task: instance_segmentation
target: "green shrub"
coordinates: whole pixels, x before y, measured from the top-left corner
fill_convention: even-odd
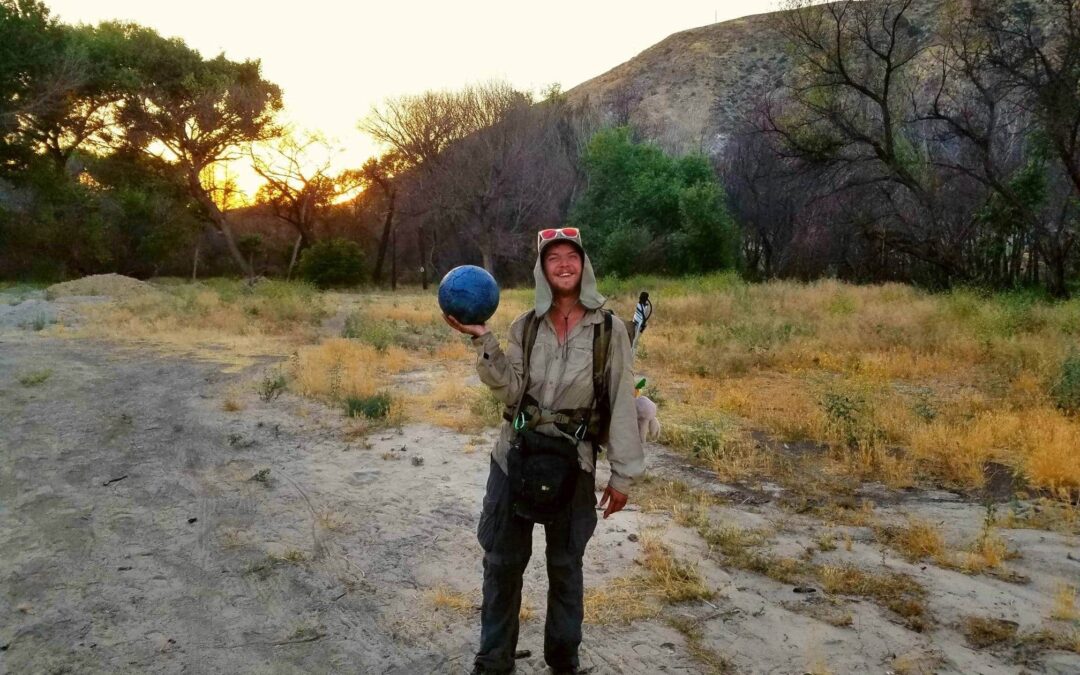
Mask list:
[[[695,420],[688,424],[670,424],[663,427],[660,441],[697,459],[710,462],[721,456],[726,448],[736,440],[737,430],[732,422],[724,419]]]
[[[374,395],[365,397],[353,396],[345,398],[345,405],[348,416],[353,417],[363,416],[369,419],[381,419],[386,417],[390,411],[392,399],[388,393],[380,392]]]
[[[344,239],[337,238],[317,242],[302,253],[298,268],[300,275],[321,288],[348,286],[357,284],[364,278],[366,271],[363,251],[357,243]]]
[[[398,328],[393,322],[385,320],[377,320],[369,319],[359,312],[347,316],[342,334],[344,338],[355,339],[371,345],[380,351],[385,351],[390,345],[397,345],[401,342]]]
[[[262,400],[267,402],[276,399],[286,388],[287,384],[286,375],[282,372],[278,372],[265,374],[258,386],[258,392]]]
[[[52,373],[52,369],[42,369],[44,370],[35,371],[23,374],[18,379],[21,385],[28,387],[36,386],[43,383],[51,377]]]
[[[1058,376],[1051,389],[1051,395],[1058,407],[1067,412],[1074,413],[1080,411],[1080,352],[1073,352],[1062,362]]]
[[[874,424],[872,403],[861,392],[835,389],[825,393],[821,400],[821,405],[825,413],[829,432],[848,447],[866,450],[875,446],[879,443],[883,435],[882,431]]]
[[[501,424],[504,405],[489,388],[473,388],[469,411],[487,427],[493,427]]]

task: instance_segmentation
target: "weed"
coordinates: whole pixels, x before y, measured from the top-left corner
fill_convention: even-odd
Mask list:
[[[641,540],[644,559],[643,565],[649,574],[646,583],[661,599],[668,603],[675,603],[699,599],[710,599],[714,593],[705,586],[696,568],[690,563],[678,560],[672,556],[669,548],[653,535],[644,535]]]
[[[1053,609],[1051,613],[1051,618],[1056,620],[1065,621],[1075,621],[1080,620],[1080,612],[1077,607],[1077,587],[1069,584],[1060,584],[1055,591]]]
[[[45,382],[52,376],[53,372],[51,369],[43,369],[41,370],[33,371],[20,375],[17,379],[22,386],[31,387],[39,385]]]
[[[617,579],[602,588],[585,590],[585,620],[591,623],[607,624],[616,623],[628,623],[637,619],[656,615],[658,611],[657,603],[668,604],[711,598],[714,594],[704,583],[695,567],[690,563],[674,558],[668,548],[660,541],[655,533],[645,533],[640,537],[642,557],[639,561],[644,569],[644,573]]]
[[[835,538],[832,532],[827,532],[820,534],[816,541],[816,545],[819,550],[823,552],[829,552],[837,549]]]
[[[330,510],[322,510],[317,513],[316,517],[316,521],[322,529],[333,532],[339,532],[347,529],[349,525],[348,519],[340,513]]]
[[[703,668],[703,672],[713,675],[725,675],[736,671],[734,664],[729,659],[719,652],[705,645],[700,621],[683,617],[677,617],[669,620],[669,624],[683,635],[686,640],[688,650],[691,655]]]
[[[471,394],[469,408],[472,415],[485,427],[493,427],[501,424],[504,405],[488,387],[474,389]]]
[[[1072,504],[1068,499],[1059,499],[1040,498],[1033,503],[1023,503],[1015,501],[1008,512],[998,520],[997,525],[1006,528],[1040,529],[1072,534],[1080,534],[1080,506]]]
[[[1035,646],[1042,649],[1068,651],[1080,654],[1080,631],[1073,631],[1069,632],[1047,629],[1043,629],[1030,633],[1021,634],[1020,639],[1023,643]]]
[[[294,565],[302,564],[308,560],[307,554],[297,549],[286,549],[286,550],[279,555],[272,557],[281,562]]]
[[[270,483],[271,479],[270,475],[271,471],[269,468],[264,468],[252,475],[248,480],[261,483],[265,485]]]
[[[688,424],[673,424],[663,426],[661,441],[677,450],[684,452],[697,459],[707,462],[711,462],[721,457],[724,450],[736,439],[737,429],[732,421],[724,418],[694,420]]]
[[[649,597],[642,584],[639,576],[619,577],[602,587],[586,589],[584,595],[584,622],[600,625],[627,624],[639,619],[655,616],[659,608],[649,601]]]
[[[43,314],[39,314],[32,319],[25,321],[19,325],[20,327],[37,332],[39,332],[55,322],[55,320]]]
[[[896,550],[906,559],[911,562],[927,559],[939,559],[945,556],[946,550],[945,541],[938,528],[933,524],[923,520],[912,518],[904,526],[897,528],[880,528],[877,533],[879,540]]]
[[[257,388],[258,393],[261,399],[266,402],[272,401],[281,395],[287,387],[287,380],[285,374],[279,370],[277,372],[264,374]]]
[[[390,413],[392,402],[391,396],[385,392],[380,392],[370,396],[347,396],[344,403],[347,416],[352,417],[362,416],[368,419],[383,419]]]
[[[846,447],[854,449],[870,450],[877,447],[882,439],[882,431],[873,423],[873,409],[867,397],[858,391],[847,391],[838,389],[824,393],[821,404],[827,419],[826,431]]]
[[[1066,357],[1060,367],[1059,372],[1050,390],[1051,397],[1059,408],[1069,413],[1080,412],[1080,352],[1073,352]]]
[[[472,614],[477,608],[477,603],[472,595],[460,592],[452,589],[444,585],[440,585],[427,593],[428,599],[435,607],[450,610],[463,614]]]
[[[971,645],[980,649],[994,646],[1014,640],[1017,635],[1018,623],[1003,619],[969,616],[964,619],[960,626],[962,633]]]
[[[400,344],[399,333],[395,324],[389,321],[368,319],[362,313],[356,312],[347,317],[342,337],[362,341],[374,347],[379,351],[385,351],[390,346]]]

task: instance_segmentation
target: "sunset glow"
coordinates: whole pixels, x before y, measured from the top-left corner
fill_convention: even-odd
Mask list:
[[[46,3],[61,20],[70,23],[96,23],[108,20],[132,21],[153,28],[165,36],[178,36],[208,57],[223,51],[230,59],[261,59],[264,76],[284,89],[286,109],[283,120],[301,129],[321,132],[342,147],[333,164],[341,168],[358,166],[379,149],[355,126],[382,99],[439,88],[452,88],[496,78],[506,80],[517,88],[535,91],[555,82],[567,90],[622,63],[672,33],[713,22],[776,9],[777,0],[741,0],[734,2],[679,0],[663,3],[589,2],[507,3],[488,0],[469,2],[340,3],[322,0],[291,4],[286,11],[248,0],[192,0],[182,3],[149,3],[142,0],[53,0]],[[242,160],[230,168],[244,194],[253,195],[261,181]]]

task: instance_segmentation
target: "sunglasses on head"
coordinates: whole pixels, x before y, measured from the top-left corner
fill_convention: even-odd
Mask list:
[[[580,239],[580,233],[577,228],[569,227],[551,228],[542,230],[538,232],[538,245],[544,242],[553,240],[559,238],[564,238],[576,240]]]

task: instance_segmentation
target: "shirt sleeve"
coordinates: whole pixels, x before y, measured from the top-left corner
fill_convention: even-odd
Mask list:
[[[476,368],[480,380],[487,385],[499,400],[506,406],[516,405],[523,379],[523,354],[522,343],[526,314],[513,321],[509,331],[509,339],[506,353],[502,350],[498,338],[490,331],[478,337],[470,338],[477,355]]]
[[[635,478],[641,475],[644,469],[644,454],[638,428],[636,407],[633,394],[632,352],[629,338],[620,321],[613,322],[609,363],[608,384],[611,412],[606,445],[611,471],[609,486],[623,494],[627,494]]]

